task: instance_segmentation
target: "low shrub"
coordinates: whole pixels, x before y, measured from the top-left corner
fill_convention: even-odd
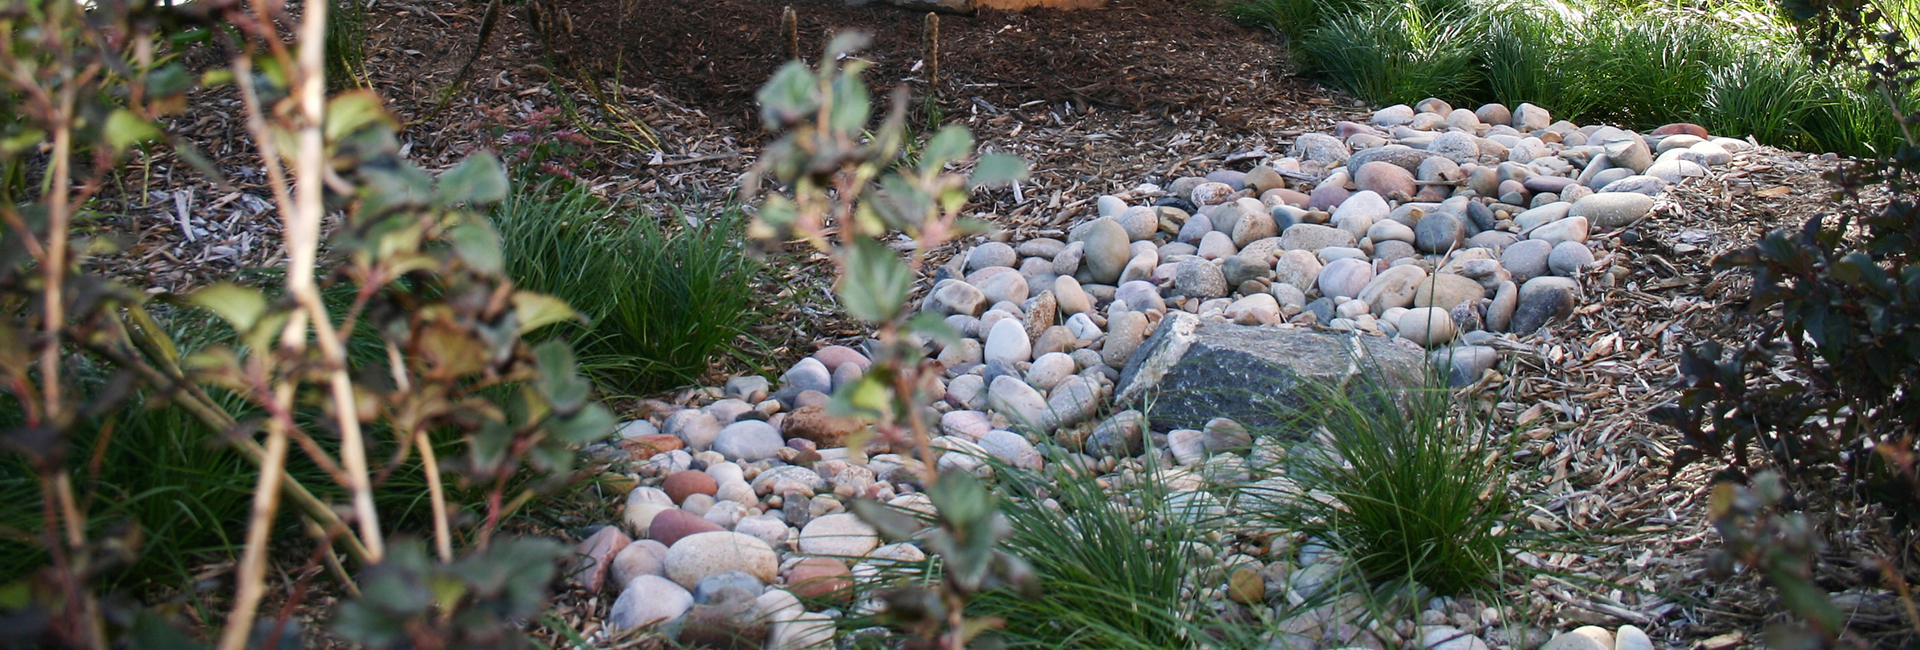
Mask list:
[[[742,355],[743,336],[760,316],[749,285],[756,264],[742,245],[743,221],[737,211],[725,211],[696,219],[677,214],[672,227],[654,215],[625,213],[577,186],[555,194],[523,191],[493,212],[493,221],[500,231],[509,275],[522,287],[559,297],[575,307],[589,322],[554,330],[575,342],[582,369],[609,391],[645,392],[698,381],[719,357]]]

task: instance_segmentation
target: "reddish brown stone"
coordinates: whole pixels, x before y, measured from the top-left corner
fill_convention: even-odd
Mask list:
[[[863,354],[849,347],[837,345],[831,345],[818,350],[812,357],[821,362],[830,372],[837,371],[842,364],[853,363],[863,371],[871,366],[871,361]]]
[[[628,452],[635,460],[643,460],[648,459],[655,455],[684,448],[684,443],[678,436],[662,434],[637,436],[631,439],[622,440],[617,443],[621,449]]]
[[[841,560],[825,557],[810,557],[798,561],[789,569],[785,578],[788,590],[798,597],[810,599],[831,597],[838,599],[845,598],[852,586],[850,569]]]
[[[670,547],[680,539],[699,533],[719,531],[725,530],[718,525],[686,511],[675,508],[661,512],[652,520],[648,533],[648,537]]]
[[[671,475],[661,484],[661,488],[675,504],[682,504],[687,497],[696,494],[715,495],[718,488],[716,481],[703,471],[695,470],[684,470]]]
[[[1693,135],[1704,139],[1710,137],[1709,131],[1698,125],[1690,123],[1674,123],[1665,125],[1653,131],[1652,135],[1661,136],[1681,134]]]
[[[806,406],[798,409],[789,414],[784,423],[784,432],[788,438],[798,438],[812,441],[821,448],[835,448],[845,446],[845,437],[865,427],[864,423],[855,419],[828,415],[824,406]]]
[[[595,593],[599,592],[604,583],[613,557],[630,544],[632,540],[615,526],[606,526],[576,545],[567,573],[567,583]]]

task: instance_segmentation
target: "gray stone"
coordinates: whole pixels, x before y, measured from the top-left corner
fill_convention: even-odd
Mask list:
[[[693,596],[683,587],[666,578],[654,575],[642,575],[627,583],[610,609],[608,616],[608,627],[614,630],[625,630],[644,627],[669,622],[680,617],[694,605]]]
[[[1606,181],[1598,186],[1598,192],[1613,193],[1629,193],[1645,195],[1651,197],[1665,192],[1670,183],[1666,180],[1650,175],[1622,175],[1608,173],[1615,170],[1595,175],[1596,181]],[[1627,170],[1616,170],[1623,172]]]
[[[1035,389],[1017,377],[1002,376],[994,379],[989,386],[987,402],[992,409],[1008,419],[1017,428],[1043,434],[1051,432],[1057,425],[1057,419],[1048,406],[1047,400]]]
[[[1214,417],[1228,417],[1252,429],[1283,424],[1279,409],[1299,408],[1305,404],[1299,389],[1303,382],[1332,382],[1344,385],[1361,368],[1379,370],[1382,381],[1409,386],[1420,379],[1425,360],[1423,350],[1409,342],[1381,337],[1358,337],[1303,329],[1202,322],[1198,316],[1183,312],[1170,312],[1120,375],[1115,403],[1124,406],[1151,403],[1150,418],[1153,430],[1200,429]]]
[[[1465,223],[1457,216],[1444,212],[1433,212],[1425,215],[1415,225],[1415,248],[1423,252],[1436,254],[1443,253],[1457,248],[1464,242],[1466,235]]]
[[[1564,276],[1571,276],[1595,263],[1595,259],[1591,250],[1583,243],[1569,241],[1554,245],[1548,259],[1548,267],[1555,275]]]
[[[1347,146],[1336,137],[1319,133],[1306,133],[1297,137],[1289,152],[1289,156],[1308,162],[1318,163],[1323,167],[1333,167],[1347,162],[1351,154]]]
[[[719,453],[728,460],[751,462],[773,458],[785,444],[778,431],[767,422],[755,420],[743,420],[728,425],[719,432],[712,444],[712,450]]]
[[[1525,335],[1533,333],[1552,320],[1570,315],[1575,305],[1573,293],[1565,289],[1554,287],[1533,293],[1521,299],[1516,306],[1510,329],[1513,333]]]
[[[1095,427],[1088,437],[1085,444],[1087,453],[1094,456],[1129,457],[1139,454],[1148,422],[1146,416],[1137,410],[1129,409],[1115,414]]]
[[[707,576],[701,579],[693,590],[693,603],[698,604],[710,604],[717,592],[723,589],[739,589],[757,597],[765,590],[765,586],[757,577],[742,571],[728,571]]]
[[[1316,251],[1331,246],[1351,246],[1357,241],[1352,233],[1336,228],[1321,225],[1304,223],[1291,226],[1280,237],[1280,247],[1286,250],[1297,250]]]
[[[798,362],[782,376],[783,388],[792,388],[798,391],[813,390],[825,393],[831,391],[831,373],[820,361],[811,357],[807,357]]]
[[[1502,283],[1496,288],[1494,296],[1488,306],[1485,319],[1486,330],[1496,332],[1506,332],[1517,307],[1518,295],[1518,287],[1513,281],[1507,281]]]
[[[1389,145],[1361,150],[1354,153],[1347,162],[1348,172],[1356,174],[1366,164],[1372,162],[1387,162],[1398,166],[1410,172],[1417,172],[1422,161],[1438,154],[1401,145]]]
[[[1654,205],[1653,197],[1637,193],[1604,191],[1583,198],[1573,204],[1567,213],[1569,217],[1585,217],[1595,228],[1608,229],[1623,227],[1646,216]]]
[[[1176,267],[1174,277],[1174,295],[1207,299],[1223,297],[1228,293],[1229,285],[1220,267],[1203,259],[1195,257],[1182,260]]]
[[[965,268],[969,272],[991,267],[1014,267],[1018,261],[1018,255],[1013,247],[1005,243],[997,242],[988,242],[975,247],[968,254]]]
[[[1472,383],[1480,379],[1486,370],[1493,368],[1499,362],[1499,354],[1494,348],[1480,345],[1457,345],[1434,350],[1430,355],[1430,359],[1434,366],[1448,369],[1449,384],[1456,387]]]
[[[1516,282],[1524,282],[1535,277],[1547,274],[1549,258],[1555,244],[1541,240],[1529,239],[1515,242],[1507,247],[1502,253],[1500,261],[1502,265],[1513,277]]]

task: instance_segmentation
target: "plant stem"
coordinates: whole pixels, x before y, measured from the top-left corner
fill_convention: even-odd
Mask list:
[[[264,593],[265,564],[270,541],[272,524],[278,505],[279,487],[289,445],[287,431],[289,424],[283,416],[269,419],[267,439],[259,465],[260,473],[256,487],[243,557],[240,565],[234,607],[228,618],[219,643],[220,650],[245,650],[251,632],[258,605]],[[292,397],[293,383],[289,381],[279,384],[279,391],[289,403]]]
[[[428,485],[433,521],[436,550],[443,563],[452,561],[451,536],[446,502],[436,457],[426,431],[420,430],[414,433],[414,442],[419,449]]]

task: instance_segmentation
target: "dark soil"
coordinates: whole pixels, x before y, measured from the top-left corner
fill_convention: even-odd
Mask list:
[[[939,20],[939,79],[947,97],[974,97],[1001,108],[1029,102],[1068,103],[1159,115],[1197,107],[1222,114],[1281,105],[1291,99],[1271,70],[1283,58],[1274,38],[1234,24],[1217,13],[1174,0],[1117,0],[1100,10],[1003,12],[985,10],[974,16],[943,15]],[[688,101],[732,119],[751,118],[754,92],[787,57],[778,26],[784,4],[765,0],[556,0],[552,44],[572,60],[599,67],[603,74],[620,73],[625,83],[659,83]],[[866,78],[879,89],[908,82],[917,96],[926,94],[925,14],[885,5],[848,6],[840,0],[790,0],[797,14],[801,56],[815,60],[835,31],[857,28],[874,36],[874,44],[861,55],[874,63]]]

